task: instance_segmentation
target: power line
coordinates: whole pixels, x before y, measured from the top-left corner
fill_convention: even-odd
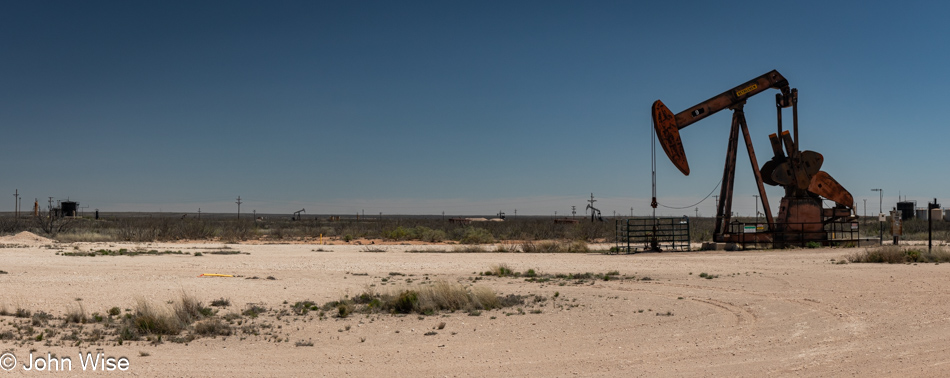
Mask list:
[[[721,179],[708,195],[698,202],[694,204],[688,206],[682,207],[672,207],[664,205],[658,203],[658,205],[664,207],[664,208],[675,209],[685,209],[691,207],[698,206],[696,205],[700,204],[710,197],[721,184],[722,180]]]

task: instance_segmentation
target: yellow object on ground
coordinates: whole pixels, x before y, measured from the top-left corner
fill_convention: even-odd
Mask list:
[[[223,274],[202,274],[197,277],[207,276],[216,277],[234,277],[233,275]]]

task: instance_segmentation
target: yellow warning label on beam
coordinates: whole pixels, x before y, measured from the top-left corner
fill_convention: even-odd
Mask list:
[[[754,90],[757,89],[757,84],[753,84],[736,92],[736,96],[741,96]]]

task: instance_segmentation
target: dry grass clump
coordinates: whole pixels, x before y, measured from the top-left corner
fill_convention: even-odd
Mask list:
[[[589,252],[589,248],[586,242],[579,240],[576,240],[567,242],[553,241],[526,241],[521,244],[521,250],[526,253],[568,253]]]
[[[164,306],[159,306],[148,302],[143,299],[137,299],[133,315],[129,319],[130,325],[130,329],[135,335],[142,334],[175,335],[181,332],[184,326],[181,321],[176,315],[174,311]]]
[[[499,263],[501,264],[492,265],[489,271],[485,272],[485,275],[503,277],[514,275],[515,272],[505,263]]]
[[[224,322],[219,318],[212,318],[199,321],[194,324],[194,333],[198,335],[207,336],[230,336],[233,330],[229,324]]]
[[[504,307],[506,303],[516,303],[510,298],[501,298],[491,288],[481,287],[468,288],[460,284],[441,281],[426,285],[381,293],[369,288],[365,292],[348,299],[326,303],[322,308],[327,311],[337,310],[337,317],[344,318],[352,313],[370,313],[383,312],[407,314],[414,313],[430,315],[443,311],[474,311],[489,310]]]
[[[458,283],[449,283],[442,280],[431,285],[424,286],[419,289],[418,303],[416,307],[418,312],[427,313],[438,311],[481,310],[489,310],[493,308],[492,303],[497,304],[497,299],[484,303],[480,300],[486,297],[485,290],[488,290],[493,297],[494,293],[487,288],[481,288],[481,296],[476,295]]]
[[[927,251],[916,247],[904,248],[894,245],[889,245],[875,248],[869,248],[862,252],[855,253],[846,257],[847,261],[851,263],[905,263],[920,262],[929,263],[950,262],[950,251],[942,247],[935,248],[931,251]]]
[[[61,233],[56,236],[56,240],[61,243],[86,242],[106,242],[114,240],[114,236],[92,231],[72,231],[74,232]]]
[[[66,323],[86,323],[88,319],[84,308],[80,302],[77,308],[72,309],[66,313]]]
[[[186,324],[190,324],[205,317],[213,314],[213,310],[205,307],[193,296],[182,291],[180,299],[174,306],[174,313],[181,323]]]
[[[177,335],[191,324],[204,318],[213,315],[213,310],[205,307],[192,295],[182,292],[180,299],[170,307],[151,303],[143,299],[138,299],[133,313],[128,319],[129,331],[135,335],[153,334],[160,335]]]
[[[458,253],[480,253],[489,252],[486,248],[480,245],[469,244],[467,245],[457,245],[452,248],[451,252]]]

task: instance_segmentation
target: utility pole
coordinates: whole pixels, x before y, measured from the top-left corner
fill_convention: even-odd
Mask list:
[[[54,197],[49,197],[49,199],[48,212],[50,213],[50,217],[52,217],[52,198]]]
[[[884,244],[883,243],[883,223],[884,222],[880,221],[880,217],[883,213],[882,211],[882,207],[883,189],[879,188],[875,188],[870,190],[879,192],[879,217],[880,239],[880,245]]]
[[[932,252],[932,235],[933,213],[932,209],[939,209],[939,205],[937,204],[937,200],[935,197],[933,203],[929,203],[927,208],[928,224],[928,252]]]
[[[695,218],[698,218],[698,207],[696,207],[695,210]]]
[[[755,211],[756,223],[758,224],[759,219],[758,204],[759,195],[753,195],[753,196],[755,199]]]
[[[570,206],[572,207],[572,219],[574,219],[576,214],[576,206],[572,206],[574,205]]]
[[[630,208],[631,214],[631,219],[633,216],[633,212],[634,208],[632,207]]]
[[[592,193],[591,194],[590,200],[588,200],[589,204],[588,207],[592,209],[591,212],[591,222],[595,221],[594,220],[594,209],[593,205],[596,200],[594,200],[594,197]]]
[[[715,200],[715,204],[717,213],[718,213],[719,200],[718,197],[720,196],[716,195],[713,195],[713,196]]]
[[[242,202],[240,195],[237,199],[236,204],[238,205],[238,209],[237,214],[238,219],[240,219],[240,207],[242,203]]]
[[[15,195],[15,218],[19,218],[19,200],[18,189],[16,189],[15,192],[14,197]]]
[[[201,210],[199,207],[198,212],[198,218],[200,221],[201,214]]]

